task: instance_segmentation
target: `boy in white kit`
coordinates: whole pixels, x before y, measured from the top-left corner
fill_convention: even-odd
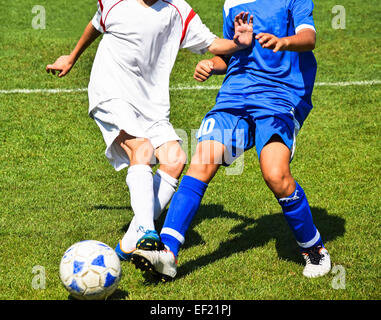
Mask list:
[[[91,73],[88,90],[89,100],[89,114],[95,120],[101,131],[106,144],[105,156],[117,171],[129,166],[126,181],[129,188],[131,205],[134,215],[129,228],[122,240],[118,244],[115,250],[122,260],[129,260],[133,251],[137,248],[150,250],[157,249],[160,244],[160,238],[155,229],[154,221],[166,207],[175,191],[179,177],[185,165],[186,157],[180,145],[180,139],[169,121],[170,106],[169,99],[169,78],[179,49],[186,48],[195,53],[202,54],[208,50],[215,55],[227,55],[250,46],[252,42],[252,22],[244,12],[236,16],[236,34],[234,40],[218,39],[204,24],[188,3],[182,0],[99,0],[97,13],[87,26],[81,38],[70,56],[62,56],[53,64],[46,67],[47,72],[59,72],[58,77],[66,76],[85,49],[102,33],[103,37],[99,45]],[[151,168],[153,156],[161,163],[154,176]]]

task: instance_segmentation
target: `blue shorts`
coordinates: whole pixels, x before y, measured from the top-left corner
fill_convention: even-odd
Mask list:
[[[198,142],[210,140],[217,141],[225,145],[227,151],[224,156],[224,165],[228,166],[245,151],[251,149],[255,145],[258,157],[259,158],[263,148],[274,135],[279,135],[291,152],[291,161],[294,153],[296,136],[299,130],[299,125],[290,112],[282,113],[275,113],[269,110],[268,114],[263,108],[256,110],[253,108],[223,108],[214,108],[204,117],[197,135]]]

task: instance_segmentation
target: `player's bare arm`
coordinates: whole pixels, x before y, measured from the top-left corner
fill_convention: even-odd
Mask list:
[[[288,37],[279,38],[274,35],[267,33],[259,33],[255,38],[262,46],[264,48],[272,50],[275,53],[279,51],[291,51],[302,52],[314,50],[316,41],[316,31],[309,29],[301,29],[296,35]]]
[[[216,55],[230,55],[238,51],[246,48],[252,45],[253,37],[253,16],[249,16],[249,12],[242,12],[235,17],[235,34],[233,40],[217,38],[208,49],[212,53]]]
[[[101,33],[93,27],[91,20],[85,29],[83,34],[71,54],[59,57],[54,63],[46,66],[46,70],[49,74],[50,71],[54,76],[59,71],[58,77],[62,77],[69,73],[72,68],[78,59],[85,50],[89,46],[95,41]]]
[[[212,58],[205,60],[201,60],[197,65],[195,69],[194,75],[194,79],[200,82],[203,82],[207,80],[210,76],[215,75],[221,75],[226,73],[230,56],[216,56]]]

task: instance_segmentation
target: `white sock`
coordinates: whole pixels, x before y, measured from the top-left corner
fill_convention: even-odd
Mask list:
[[[127,231],[123,237],[121,241],[121,246],[122,250],[126,252],[130,252],[135,249],[136,249],[136,244],[140,237],[138,232],[139,228],[136,224],[136,217],[134,216],[130,223],[129,227]]]
[[[167,206],[176,190],[178,184],[178,180],[174,178],[165,172],[159,169],[157,169],[156,173],[153,179],[155,203],[154,208],[154,219],[157,221],[161,214]]]
[[[162,212],[167,206],[173,195],[175,193],[178,182],[178,180],[172,177],[166,173],[158,169],[153,179],[154,203],[154,219],[157,220],[160,216]],[[126,233],[123,238],[121,243],[122,249],[128,252],[136,248],[136,244],[142,235],[139,231],[139,227],[136,216],[134,216],[130,223],[129,227]]]
[[[146,165],[135,165],[130,167],[126,178],[126,182],[129,188],[130,196],[130,201],[136,220],[136,226],[140,231],[142,235],[148,230],[154,230],[154,202],[153,181],[152,170],[150,166]]]

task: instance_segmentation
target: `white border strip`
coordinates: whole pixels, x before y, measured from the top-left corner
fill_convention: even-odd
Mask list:
[[[171,228],[163,228],[160,234],[166,234],[171,236],[178,240],[182,245],[185,241],[185,239],[183,235],[182,235],[177,231]]]
[[[70,93],[87,92],[87,88],[75,88],[71,89],[20,89],[0,90],[0,94],[31,94],[36,93],[51,94]],[[367,81],[363,81],[343,82],[319,82],[315,83],[315,87],[336,87],[359,86],[366,86],[377,85],[381,84],[381,80],[371,80]],[[211,86],[203,86],[199,85],[197,86],[181,86],[171,87],[170,90],[173,91],[199,90],[219,90],[221,86],[217,85]]]
[[[313,246],[320,238],[320,234],[318,230],[317,230],[315,235],[313,239],[307,242],[304,242],[304,243],[296,241],[299,246],[303,248],[309,248]]]

